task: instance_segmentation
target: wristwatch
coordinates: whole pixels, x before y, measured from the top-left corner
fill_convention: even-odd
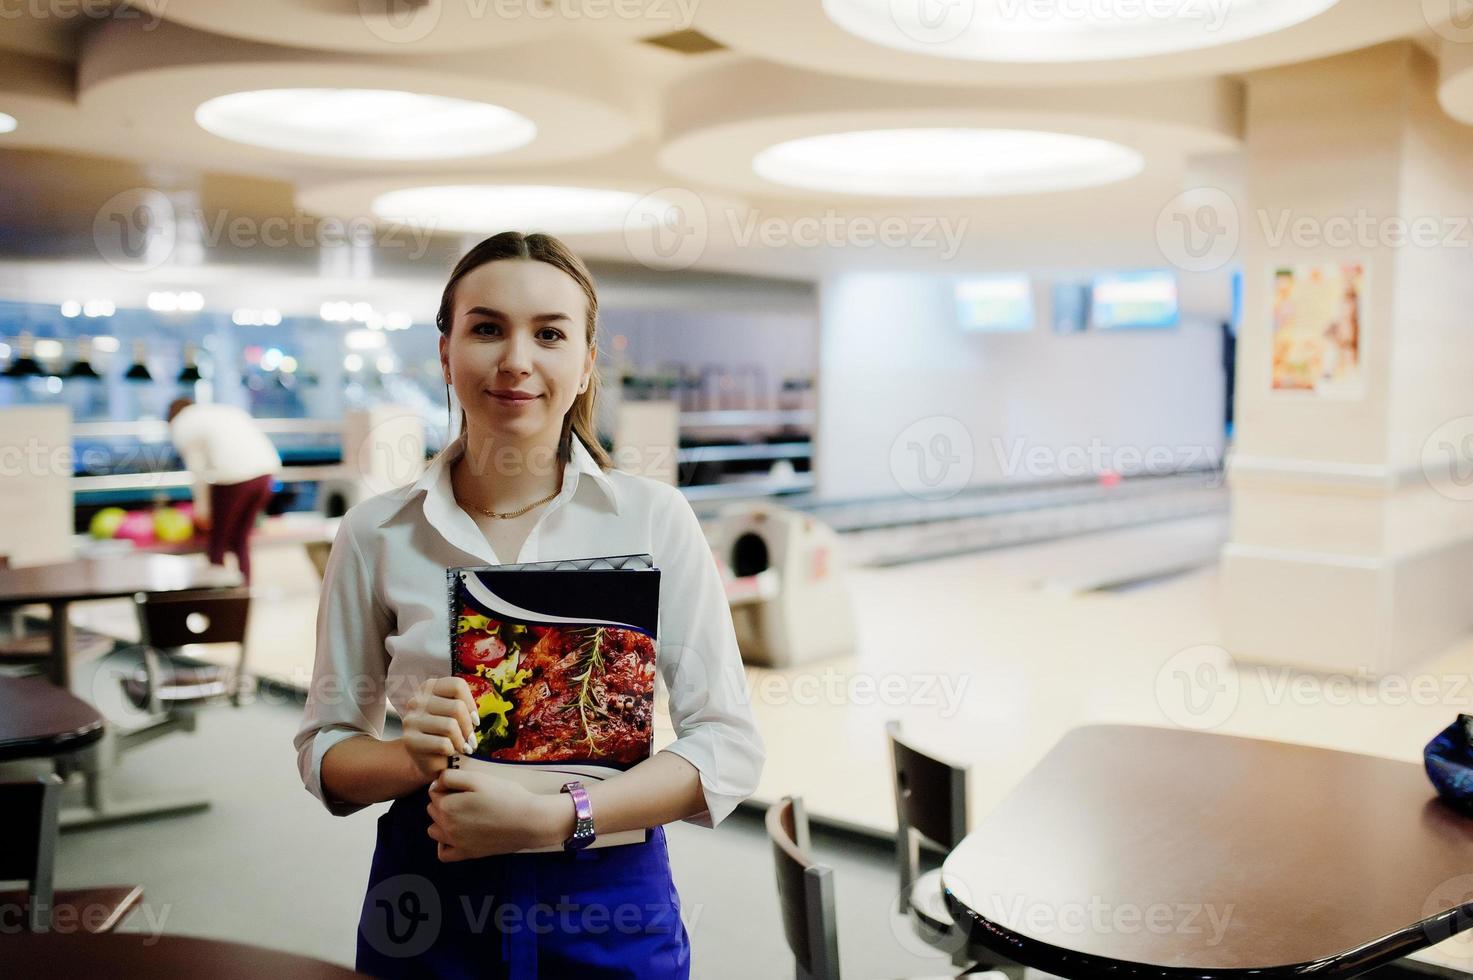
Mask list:
[[[570,851],[581,849],[593,843],[596,838],[590,801],[586,790],[580,781],[570,781],[562,786],[560,792],[567,793],[572,797],[575,810],[575,824],[572,835],[564,842],[564,849]]]

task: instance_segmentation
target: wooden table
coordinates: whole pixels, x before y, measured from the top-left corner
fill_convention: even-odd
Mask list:
[[[54,931],[46,933],[19,933],[0,935],[0,961],[5,964],[5,976],[28,977],[107,977],[116,980],[192,980],[200,976],[213,980],[257,980],[265,976],[277,980],[346,980],[363,976],[347,968],[316,959],[245,944],[193,937],[120,932],[99,934]]]
[[[1440,802],[1419,765],[1341,752],[1207,733],[1123,726],[1094,726],[1072,730],[946,860],[941,871],[948,905],[978,947],[1062,977],[1197,978],[1349,977],[1398,959],[1473,926],[1473,822]]]
[[[63,688],[70,687],[70,660],[73,638],[67,610],[71,602],[126,597],[140,592],[154,593],[238,585],[241,577],[235,572],[221,567],[204,565],[185,557],[155,554],[127,554],[112,557],[76,560],[63,563],[0,569],[0,606],[39,603],[50,605],[51,654],[48,666],[52,681]]]
[[[0,677],[0,762],[28,758],[48,758],[80,750],[96,743],[104,734],[104,719],[94,708],[75,696],[39,677]]]
[[[123,555],[82,559],[57,564],[0,569],[0,605],[46,603],[51,607],[51,655],[48,663],[51,682],[64,690],[70,690],[72,637],[68,609],[71,602],[126,597],[142,592],[154,593],[237,586],[240,582],[239,573],[222,567],[203,565],[190,558],[169,555],[128,553]],[[80,769],[86,784],[86,806],[63,809],[59,820],[62,830],[101,826],[143,818],[197,812],[209,807],[209,799],[193,797],[140,799],[122,802],[111,799],[106,782],[114,753],[112,733],[105,732],[100,744],[72,758],[60,759],[58,769],[65,777]]]

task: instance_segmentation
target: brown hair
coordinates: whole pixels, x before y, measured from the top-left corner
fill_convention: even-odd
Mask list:
[[[476,268],[491,262],[510,259],[545,262],[558,268],[571,277],[582,289],[586,300],[586,339],[590,349],[595,347],[598,302],[593,278],[583,262],[560,240],[547,234],[506,231],[485,239],[470,249],[456,264],[445,287],[435,321],[440,334],[449,337],[453,324],[455,291],[461,279]],[[578,437],[600,468],[606,470],[613,464],[596,435],[596,407],[600,381],[596,362],[589,377],[587,390],[577,395],[564,420],[558,446],[558,459],[563,462],[570,461],[573,436]],[[460,416],[460,431],[464,434],[466,423],[463,407]]]

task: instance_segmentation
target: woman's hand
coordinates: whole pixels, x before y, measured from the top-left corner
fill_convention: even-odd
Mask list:
[[[476,728],[477,710],[469,686],[462,677],[441,677],[426,680],[411,698],[402,719],[403,743],[415,766],[428,781],[447,768],[449,756],[457,754],[469,754],[470,740]]]
[[[443,862],[457,861],[561,843],[572,831],[574,812],[571,800],[565,796],[536,794],[519,784],[476,770],[445,769],[430,786],[430,802],[427,808],[432,821],[427,834],[438,843],[438,857]],[[566,826],[560,826],[564,816]]]

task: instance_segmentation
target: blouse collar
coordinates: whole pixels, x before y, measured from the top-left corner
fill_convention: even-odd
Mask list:
[[[469,516],[456,502],[451,481],[451,465],[464,454],[466,446],[464,432],[446,450],[436,455],[419,479],[403,491],[405,505],[423,494],[423,506],[425,517],[447,541],[474,553],[482,551],[478,544],[484,542],[484,537]],[[552,504],[556,506],[570,500],[585,483],[601,496],[613,513],[618,514],[618,497],[610,477],[597,463],[579,437],[573,434],[570,461],[564,465],[562,488]],[[392,510],[379,525],[386,524],[402,510],[402,506]],[[460,541],[468,542],[472,547],[464,548]]]

